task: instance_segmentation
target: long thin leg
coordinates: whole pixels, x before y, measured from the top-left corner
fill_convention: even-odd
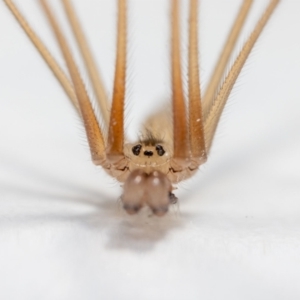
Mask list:
[[[114,161],[119,159],[123,157],[124,135],[124,106],[125,96],[126,74],[126,35],[127,31],[126,8],[126,0],[118,0],[118,25],[117,48],[116,67],[115,71],[114,86],[113,97],[110,120],[109,126],[108,141],[108,149],[107,154],[110,160]]]
[[[69,47],[65,38],[62,33],[54,15],[53,14],[48,5],[47,0],[40,0],[43,8],[47,16],[55,34],[60,47],[67,65],[75,90],[78,100],[80,109],[84,123],[87,136],[90,148],[92,158],[95,164],[99,164],[103,165],[106,161],[105,146],[103,136],[93,110],[88,96],[85,87],[75,63],[73,58]]]
[[[13,14],[18,22],[21,26],[29,38],[41,55],[50,68],[68,96],[75,108],[79,111],[78,103],[76,95],[72,84],[68,78],[62,70],[51,54],[30,26],[22,15],[19,10],[14,3],[10,0],[4,0],[7,6]]]
[[[189,44],[188,75],[189,97],[189,128],[190,140],[191,154],[193,158],[197,158],[203,162],[205,161],[206,157],[205,141],[204,137],[203,120],[201,102],[200,82],[199,77],[198,49],[198,0],[190,0],[190,9],[189,32]]]
[[[221,80],[224,75],[225,68],[228,64],[229,59],[235,45],[238,37],[245,21],[251,7],[253,0],[244,0],[243,4],[233,25],[224,47],[215,68],[204,95],[203,100],[203,115],[205,120],[213,104],[213,100]]]
[[[184,97],[182,85],[181,62],[180,51],[180,42],[179,19],[179,5],[178,0],[172,0],[172,12],[171,16],[172,26],[171,56],[172,72],[172,93],[173,115],[173,128],[174,152],[173,156],[175,160],[180,159],[186,160],[189,156],[189,141],[187,131],[186,110]]]
[[[267,8],[254,29],[235,61],[230,71],[220,89],[212,107],[205,122],[205,137],[206,141],[207,151],[210,149],[212,142],[217,126],[219,120],[222,112],[233,86],[244,64],[256,41],[260,35],[263,29],[273,12],[275,8],[279,2],[279,0],[271,0]]]
[[[85,63],[97,100],[101,109],[101,114],[103,118],[105,126],[107,127],[109,122],[109,105],[106,92],[98,71],[96,67],[96,64],[88,45],[85,37],[74,9],[70,1],[71,0],[62,0],[64,8],[75,37]]]

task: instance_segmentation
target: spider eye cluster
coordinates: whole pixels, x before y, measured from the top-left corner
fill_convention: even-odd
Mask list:
[[[142,147],[142,145],[138,144],[139,145],[135,145],[132,149],[133,154],[137,156],[139,155]]]
[[[165,152],[164,148],[160,145],[157,145],[156,148],[157,153],[159,156],[163,156]]]

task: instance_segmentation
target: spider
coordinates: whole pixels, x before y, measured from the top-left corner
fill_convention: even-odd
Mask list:
[[[71,80],[65,74],[22,15],[12,0],[4,0],[6,4],[46,62],[64,89],[83,121],[92,159],[95,165],[99,165],[110,175],[123,184],[122,204],[127,213],[135,215],[143,206],[148,206],[156,216],[163,216],[168,211],[170,204],[176,203],[177,199],[173,192],[175,184],[192,176],[207,159],[221,114],[233,87],[255,43],[280,0],[270,0],[268,5],[242,49],[224,80],[222,80],[224,73],[238,36],[252,4],[252,0],[244,0],[232,28],[203,97],[201,97],[198,59],[198,0],[189,0],[188,76],[188,98],[186,106],[182,78],[180,45],[179,0],[171,0],[171,70],[172,98],[172,133],[165,132],[162,139],[152,128],[156,127],[159,131],[163,130],[166,120],[158,116],[154,119],[155,126],[150,124],[144,137],[135,143],[127,143],[124,131],[124,111],[126,76],[126,27],[127,23],[126,8],[127,0],[118,0],[117,47],[114,83],[111,108],[110,108],[92,56],[70,0],[62,0],[65,11],[81,52],[99,104],[103,121],[109,130],[106,134],[99,124],[68,44],[47,0],[40,1],[56,37],[67,66]]]

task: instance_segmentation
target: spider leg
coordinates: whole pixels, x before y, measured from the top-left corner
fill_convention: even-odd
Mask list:
[[[68,78],[46,47],[33,30],[21,13],[12,0],[4,0],[7,6],[10,10],[27,35],[45,61],[48,65],[68,96],[71,102],[80,114],[77,98],[72,84]]]
[[[224,74],[225,69],[228,64],[229,59],[237,40],[247,16],[251,8],[252,0],[244,0],[239,12],[229,34],[221,54],[214,70],[213,73],[203,97],[203,116],[205,120],[213,104],[214,97],[220,83]]]
[[[88,71],[89,77],[92,83],[93,88],[99,105],[101,109],[101,114],[103,118],[105,126],[108,127],[109,117],[109,105],[106,92],[98,71],[96,67],[96,64],[88,45],[84,34],[74,9],[72,5],[70,0],[62,0],[63,5],[70,24],[75,37],[86,67]]]
[[[189,44],[188,67],[188,83],[189,105],[189,133],[191,156],[197,160],[197,164],[202,164],[206,159],[206,152],[204,134],[203,123],[203,119],[201,99],[200,84],[199,74],[198,51],[198,0],[190,0],[190,9],[189,32]]]
[[[173,119],[173,137],[174,143],[173,147],[174,149],[173,156],[174,160],[181,164],[189,158],[190,154],[189,139],[187,129],[186,110],[182,84],[181,60],[180,53],[180,41],[179,18],[179,5],[178,0],[172,0],[171,19],[171,58],[172,80],[172,97]]]
[[[126,26],[127,26],[126,13],[126,0],[118,0],[118,20],[117,51],[114,84],[113,96],[110,119],[109,125],[107,155],[109,159],[113,162],[117,161],[124,157],[123,151],[124,141],[124,106],[125,96],[126,74],[126,35],[127,31]]]
[[[209,152],[212,142],[217,126],[219,120],[224,107],[235,82],[238,77],[245,62],[255,43],[273,12],[280,0],[270,0],[270,1],[265,11],[259,20],[235,61],[233,65],[225,79],[218,93],[213,102],[213,106],[212,106],[206,119],[204,124],[206,147]]]
[[[73,58],[68,44],[58,24],[56,19],[49,6],[46,0],[40,0],[43,8],[48,18],[56,37],[62,52],[68,68],[71,77],[78,101],[84,124],[90,148],[92,159],[95,164],[105,165],[104,164],[106,160],[105,147],[103,136],[92,107],[87,93],[85,87]]]

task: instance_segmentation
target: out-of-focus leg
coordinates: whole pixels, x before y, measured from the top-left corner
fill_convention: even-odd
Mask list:
[[[206,161],[206,152],[204,135],[203,122],[203,118],[201,100],[200,82],[199,75],[198,48],[198,0],[190,0],[190,8],[189,31],[189,46],[188,69],[188,80],[189,102],[189,130],[190,144],[191,156],[200,164]]]
[[[12,0],[4,0],[7,6],[13,14],[18,22],[21,26],[29,38],[45,61],[48,65],[51,70],[58,80],[68,96],[75,108],[80,112],[76,95],[72,84],[66,75],[62,70],[56,61],[48,50],[44,44],[33,30]]]
[[[47,16],[55,34],[60,47],[67,65],[73,84],[79,104],[80,109],[84,123],[85,128],[90,148],[91,155],[93,160],[95,164],[104,165],[106,162],[106,157],[104,141],[103,136],[95,115],[83,82],[81,78],[78,70],[73,58],[68,44],[66,40],[61,31],[56,19],[49,6],[46,0],[40,0],[43,8]]]
[[[125,97],[126,75],[126,35],[127,31],[126,6],[126,0],[118,0],[118,25],[117,48],[116,66],[115,73],[114,83],[113,98],[110,118],[108,138],[107,156],[112,162],[117,161],[123,157],[124,135],[124,107]]]
[[[228,98],[235,82],[239,75],[241,70],[245,63],[254,45],[279,2],[279,0],[271,0],[265,11],[252,32],[235,61],[220,89],[216,97],[213,102],[213,105],[205,121],[204,127],[205,131],[205,139],[206,143],[207,151],[209,151],[211,146],[214,135],[222,112]]]
[[[171,12],[171,51],[172,85],[172,96],[173,118],[173,129],[174,151],[173,155],[174,161],[181,162],[183,163],[188,158],[190,153],[189,144],[189,139],[187,131],[186,109],[183,91],[182,82],[181,64],[180,41],[179,16],[179,0],[171,0],[172,7]]]
[[[251,7],[253,0],[244,0],[240,10],[233,25],[224,47],[217,63],[204,95],[203,100],[203,114],[205,120],[213,104],[213,102],[216,92],[224,74],[227,65],[238,37]]]
[[[101,113],[106,128],[108,126],[109,118],[109,105],[106,92],[98,71],[96,67],[96,64],[88,45],[84,34],[74,9],[72,5],[70,0],[62,0],[65,11],[72,29],[86,66],[98,103],[101,109]]]

